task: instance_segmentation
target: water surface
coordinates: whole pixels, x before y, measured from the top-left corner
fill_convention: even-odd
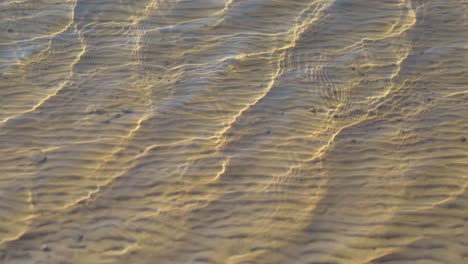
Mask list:
[[[1,0],[0,7],[0,263],[403,263],[468,263],[468,195],[466,191],[468,171],[468,75],[467,2],[451,0],[147,0]]]

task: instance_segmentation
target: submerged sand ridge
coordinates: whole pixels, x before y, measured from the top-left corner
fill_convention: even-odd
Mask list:
[[[468,260],[467,229],[468,120],[466,15],[467,5],[462,1],[342,1],[263,0],[233,1],[194,0],[164,1],[4,1],[0,3],[0,242],[0,263],[464,263]]]

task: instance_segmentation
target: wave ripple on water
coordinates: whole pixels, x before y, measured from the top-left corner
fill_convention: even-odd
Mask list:
[[[466,1],[449,0],[397,0],[381,1],[359,0],[239,0],[125,0],[0,1],[0,254],[0,263],[207,263],[468,263],[468,196],[466,192],[468,168],[468,123]]]

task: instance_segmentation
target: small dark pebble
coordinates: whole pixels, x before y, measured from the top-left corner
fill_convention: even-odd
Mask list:
[[[84,236],[81,234],[80,234],[77,239],[78,242],[81,242],[83,240]]]
[[[106,113],[106,111],[102,109],[99,109],[89,112],[89,114],[95,114],[102,115]]]
[[[309,112],[316,114],[317,112],[316,108],[313,106],[312,105],[309,109]]]
[[[465,143],[467,141],[466,137],[462,136],[460,139],[461,142]]]
[[[133,113],[133,110],[129,109],[125,110],[124,110],[121,112],[125,114],[129,114]]]
[[[266,133],[268,135],[272,134],[271,133],[271,130],[267,130]]]
[[[420,55],[423,55],[424,53],[424,51],[422,51],[421,50]]]
[[[449,203],[445,203],[444,202],[443,207],[450,209],[459,209],[463,208],[458,204],[453,202]]]
[[[352,67],[352,70],[355,71],[355,67]]]
[[[428,102],[432,102],[433,99],[429,97],[430,98],[426,98],[427,103]]]
[[[158,77],[158,79],[162,79],[162,77]]]
[[[45,157],[40,158],[38,161],[39,164],[42,164],[47,162],[47,156],[43,156]]]
[[[328,210],[328,208],[324,207],[325,208],[320,208],[316,210],[317,213],[321,215],[325,214]]]
[[[42,251],[47,252],[51,251],[50,247],[46,244],[44,244],[41,248]]]
[[[116,118],[120,118],[122,115],[119,113],[114,116]]]
[[[338,119],[339,117],[339,115],[335,114],[333,116],[334,119]]]
[[[8,29],[8,33],[13,33],[15,31],[12,29]]]
[[[358,142],[354,139],[352,139],[351,142],[352,144],[356,144]]]

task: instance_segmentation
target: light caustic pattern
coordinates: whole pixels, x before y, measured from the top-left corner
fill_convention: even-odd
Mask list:
[[[0,263],[468,263],[468,141],[467,1],[446,0],[228,0],[47,0],[2,0],[0,10]]]

